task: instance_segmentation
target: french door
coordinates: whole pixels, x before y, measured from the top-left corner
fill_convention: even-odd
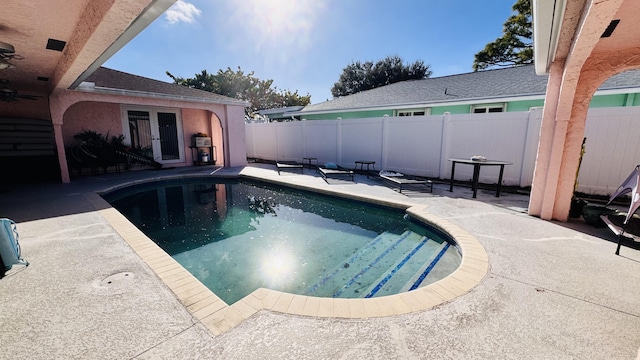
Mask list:
[[[141,149],[144,155],[152,158],[156,161],[162,164],[166,164],[184,162],[184,146],[182,124],[179,111],[174,109],[139,108],[127,107],[122,109],[123,127],[123,133],[125,137],[125,141],[133,146],[132,147]]]

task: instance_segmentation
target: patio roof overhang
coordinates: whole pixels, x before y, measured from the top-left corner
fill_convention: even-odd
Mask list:
[[[150,98],[167,100],[182,101],[196,103],[205,103],[221,105],[228,105],[248,107],[252,105],[248,101],[238,100],[232,98],[224,99],[211,99],[203,97],[188,96],[172,94],[166,94],[151,92],[122,89],[84,85],[87,83],[83,83],[73,91],[107,95],[114,95],[132,97]]]
[[[532,5],[533,21],[534,27],[533,32],[535,68],[537,75],[547,74],[552,61],[556,53],[557,45],[565,9],[565,0],[555,0],[553,1],[534,1]]]

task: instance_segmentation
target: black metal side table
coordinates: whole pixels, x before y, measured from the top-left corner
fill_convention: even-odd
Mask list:
[[[375,161],[360,160],[356,160],[358,161],[355,161],[355,165],[354,172],[360,171],[358,172],[363,173],[365,173],[368,179],[370,170],[376,171],[375,170]],[[364,167],[366,164],[366,173]]]
[[[310,169],[312,168],[312,165],[314,165],[317,170],[318,164],[318,158],[314,157],[303,157],[302,161],[303,165],[304,166],[306,162],[306,166]],[[311,162],[315,162],[315,164],[311,164],[313,163]]]

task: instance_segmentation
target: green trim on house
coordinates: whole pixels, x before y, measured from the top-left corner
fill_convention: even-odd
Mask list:
[[[342,112],[333,113],[317,114],[309,114],[302,117],[302,119],[307,120],[335,120],[339,117],[343,119],[371,118],[376,118],[383,117],[385,114],[389,116],[393,116],[393,110],[375,110],[373,111],[364,111]]]
[[[408,111],[405,109],[387,109],[388,110],[352,111],[335,112],[320,114],[308,114],[303,117],[306,120],[335,120],[339,118],[344,120],[358,118],[370,118],[383,117],[384,115],[393,116],[394,112],[401,111]],[[634,93],[630,94],[600,95],[594,96],[590,104],[590,108],[630,106],[640,106],[640,93]],[[486,102],[474,104],[427,107],[424,108],[430,109],[430,115],[444,115],[445,113],[456,114],[469,114],[473,105],[482,105]],[[507,102],[506,112],[514,112],[528,111],[533,107],[541,107],[545,104],[543,99],[537,99],[533,100],[528,100]],[[492,102],[492,104],[498,104],[499,102]]]
[[[470,111],[471,105],[456,105],[454,106],[440,106],[431,108],[431,115],[443,115],[447,112],[451,114],[466,114],[470,113]]]
[[[507,112],[513,112],[528,111],[533,107],[540,107],[544,105],[544,99],[540,99],[538,100],[516,101],[507,103]]]
[[[638,106],[640,105],[640,96],[637,95],[637,93],[632,93],[628,94],[622,94],[608,95],[594,96],[590,103],[590,108],[611,107]]]

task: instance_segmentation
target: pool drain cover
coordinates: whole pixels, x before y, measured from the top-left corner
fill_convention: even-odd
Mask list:
[[[125,284],[123,283],[128,283],[133,280],[135,276],[132,272],[123,272],[111,275],[101,281],[100,285],[104,287],[112,287]]]

